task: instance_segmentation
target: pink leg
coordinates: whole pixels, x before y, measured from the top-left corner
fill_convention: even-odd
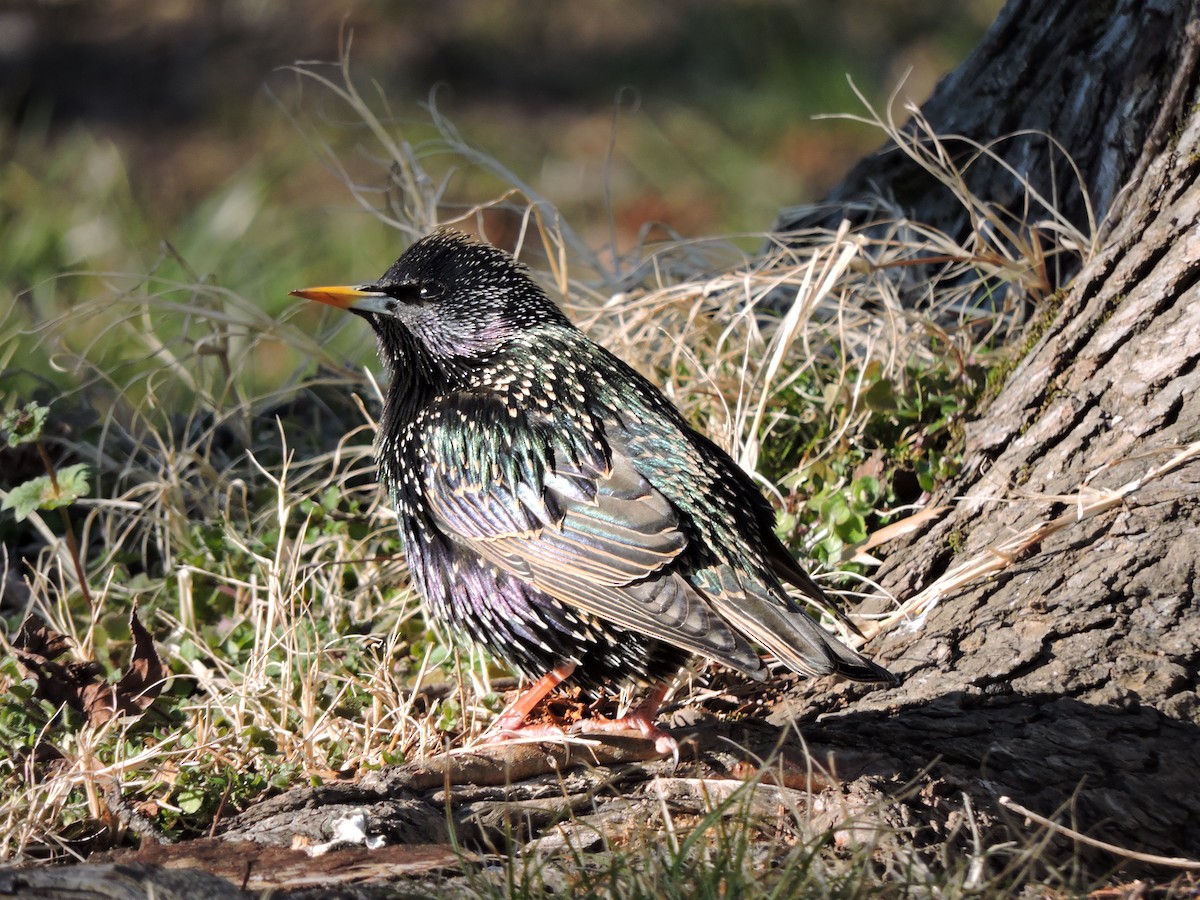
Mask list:
[[[544,730],[541,726],[531,727],[526,724],[526,719],[542,699],[573,673],[576,667],[575,663],[564,663],[540,679],[526,690],[501,714],[488,731],[499,736],[524,729],[528,731],[531,736]],[[550,727],[554,733],[561,735],[561,729]]]
[[[571,731],[577,733],[616,733],[634,731],[646,739],[655,741],[655,750],[664,755],[671,754],[678,764],[679,750],[676,740],[670,735],[656,726],[654,722],[670,684],[665,682],[655,687],[644,701],[623,717],[616,719],[593,718],[581,720],[573,725]]]

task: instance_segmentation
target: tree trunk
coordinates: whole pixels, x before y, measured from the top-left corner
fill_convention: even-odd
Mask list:
[[[1200,112],[1180,16],[1187,4],[1119,4],[1087,33],[1116,37],[1131,19],[1161,29],[1149,48],[1130,46],[1113,73],[1090,72],[1078,82],[1109,96],[1105,113],[1084,115],[1055,88],[1052,103],[998,104],[999,129],[1046,126],[1046,111],[1061,108],[1063,131],[1050,129],[1076,151],[1102,208],[1115,196],[1114,170],[1130,166],[1147,123],[1141,98],[1164,96],[1174,74],[1183,70],[1187,114],[1154,142],[1119,222],[1062,297],[1061,309],[1043,315],[1045,331],[968,434],[964,472],[935,502],[954,504],[951,512],[891,554],[878,577],[902,601],[970,559],[994,573],[914,610],[911,624],[890,630],[872,646],[906,681],[892,691],[800,695],[785,713],[806,722],[835,707],[845,710],[804,731],[815,756],[854,754],[862,771],[849,790],[864,807],[881,800],[888,822],[911,831],[915,844],[937,845],[953,834],[962,849],[972,840],[964,825],[1011,829],[1011,840],[1037,832],[998,802],[1003,795],[1040,814],[1129,849],[1200,859],[1200,576],[1200,370]],[[1071,15],[1097,20],[1092,4],[1011,2],[982,49],[940,86],[926,113],[978,122],[977,104],[996,94],[980,67],[998,62],[996,40],[1018,40],[1034,6],[1076,8]],[[1051,35],[1011,47],[1013,81],[1026,80],[1021,59],[1036,59],[1059,72],[1033,79],[1056,86],[1109,54],[1108,47],[1032,51],[1055,43]],[[847,197],[866,176],[908,178],[876,156],[862,163],[837,195]],[[1093,852],[1061,837],[1056,844],[1086,857]],[[912,785],[903,804],[887,804],[902,784]]]

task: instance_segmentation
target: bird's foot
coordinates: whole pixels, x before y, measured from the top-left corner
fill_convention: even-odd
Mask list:
[[[485,732],[483,739],[485,743],[521,737],[554,736],[561,741],[564,731],[553,724],[531,725],[527,723],[528,716],[543,698],[574,672],[575,663],[566,663],[557,667],[519,695]]]
[[[628,734],[633,733],[642,738],[654,741],[655,751],[664,756],[671,756],[677,766],[679,761],[679,745],[675,738],[655,725],[653,718],[639,709],[623,717],[614,719],[602,718],[583,719],[574,723],[569,730],[574,734]]]
[[[642,703],[633,709],[625,716],[616,719],[594,718],[581,720],[572,727],[573,732],[611,733],[634,732],[646,739],[654,741],[656,752],[664,756],[670,755],[677,767],[679,760],[679,744],[670,734],[658,728],[654,721],[670,686],[666,681],[656,686]]]
[[[481,736],[480,743],[485,745],[513,740],[536,740],[543,739],[556,742],[562,742],[568,733],[561,727],[550,722],[531,724],[519,718],[511,717],[506,714],[497,719]]]
[[[655,687],[644,701],[623,717],[612,719],[598,717],[582,719],[565,729],[551,722],[528,723],[528,716],[547,694],[573,673],[576,664],[566,663],[554,669],[517,698],[495,721],[481,737],[481,743],[486,744],[525,739],[534,740],[543,739],[560,742],[568,735],[585,734],[631,734],[653,741],[656,752],[663,756],[671,756],[677,766],[679,759],[679,747],[675,738],[655,725],[654,720],[670,685],[663,683]]]

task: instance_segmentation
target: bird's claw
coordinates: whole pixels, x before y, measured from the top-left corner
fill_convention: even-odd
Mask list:
[[[671,756],[676,766],[679,762],[680,752],[677,740],[668,733],[657,727],[651,720],[635,716],[614,719],[594,718],[578,720],[569,729],[571,734],[617,734],[634,732],[638,737],[653,741],[656,752],[662,756]]]
[[[560,727],[549,723],[537,724],[509,723],[499,720],[487,729],[480,738],[483,745],[513,740],[530,740],[545,739],[560,743],[567,733]]]

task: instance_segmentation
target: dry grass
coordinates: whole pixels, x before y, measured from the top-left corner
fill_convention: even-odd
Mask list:
[[[374,485],[371,449],[379,394],[367,335],[354,336],[352,317],[319,318],[300,306],[270,318],[255,301],[214,285],[189,280],[92,273],[92,299],[35,328],[7,325],[0,357],[33,342],[76,385],[55,403],[57,453],[93,467],[96,491],[75,506],[93,603],[89,609],[52,521],[33,515],[30,524],[45,548],[18,571],[30,588],[29,610],[72,639],[73,659],[117,660],[126,640],[115,621],[136,605],[151,626],[172,676],[155,716],[91,727],[53,709],[22,715],[17,667],[0,668],[10,728],[26,730],[0,767],[0,858],[83,852],[97,844],[80,838],[81,831],[105,832],[110,842],[130,825],[113,797],[137,796],[142,812],[187,834],[274,783],[329,776],[428,754],[478,734],[496,708],[485,660],[445,652],[443,639],[426,631],[403,580],[393,516]],[[977,226],[964,242],[899,219],[863,229],[671,242],[619,255],[587,247],[547,201],[492,159],[477,153],[431,108],[445,140],[437,147],[412,148],[383,105],[363,98],[344,70],[297,70],[366,127],[386,185],[372,190],[345,175],[349,193],[405,242],[442,225],[486,230],[486,211],[500,205],[520,215],[520,248],[589,334],[646,372],[786,508],[812,470],[830,471],[830,457],[863,443],[873,415],[866,388],[885,380],[900,390],[923,368],[962,367],[1021,326],[1025,310],[1049,291],[1044,260],[1056,253],[1085,253],[1090,241],[1055,219],[1022,228],[971,196],[939,139],[921,127],[907,137],[889,119],[872,119],[954,190]],[[489,202],[446,214],[454,165],[486,166],[505,187]],[[763,458],[778,434],[807,419],[820,420],[830,438],[766,472]],[[59,758],[44,766],[30,748],[51,745]],[[320,152],[316,125],[299,120]],[[365,362],[365,370],[343,363],[350,354]]]

